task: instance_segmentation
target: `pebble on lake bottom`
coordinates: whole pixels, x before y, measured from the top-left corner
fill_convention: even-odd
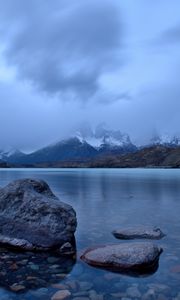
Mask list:
[[[52,297],[51,300],[64,300],[68,299],[71,295],[70,291],[66,290],[59,290],[61,291],[57,291]]]
[[[131,286],[133,287],[129,287],[126,291],[128,297],[135,298],[140,298],[141,296],[141,294],[139,290],[136,286]]]
[[[25,290],[25,286],[16,284],[12,284],[14,285],[10,286],[10,288],[13,292],[17,292]]]

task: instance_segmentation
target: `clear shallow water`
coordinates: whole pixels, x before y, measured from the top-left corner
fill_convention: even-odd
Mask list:
[[[12,180],[20,178],[37,178],[46,180],[54,192],[62,200],[72,205],[77,212],[78,228],[76,233],[77,253],[77,260],[60,261],[56,258],[45,256],[38,256],[28,253],[28,255],[10,252],[2,248],[0,262],[0,300],[13,299],[51,299],[52,295],[62,289],[68,289],[71,293],[70,299],[94,300],[129,299],[142,299],[146,300],[153,299],[163,300],[170,299],[180,299],[180,177],[180,170],[146,169],[34,169],[6,170],[0,170],[0,186],[4,186]],[[149,277],[137,278],[127,276],[93,268],[82,263],[78,258],[79,254],[86,247],[107,243],[121,243],[112,236],[111,231],[119,227],[139,224],[159,226],[167,235],[164,239],[154,242],[163,247],[164,251],[160,258],[160,263],[157,272]],[[15,283],[21,287],[22,291],[18,293],[12,292],[7,288]],[[23,286],[28,287],[23,292]]]

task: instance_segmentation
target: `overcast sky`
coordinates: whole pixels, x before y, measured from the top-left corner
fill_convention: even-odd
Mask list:
[[[161,133],[180,134],[180,0],[52,0],[0,0],[0,147],[15,147],[29,151],[50,143],[68,135],[75,130],[81,122],[87,121],[94,126],[99,123],[106,122],[108,126],[129,133],[134,141],[138,143],[145,143],[155,130]]]

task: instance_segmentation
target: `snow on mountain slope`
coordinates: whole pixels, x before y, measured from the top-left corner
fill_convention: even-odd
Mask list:
[[[167,134],[163,134],[161,135],[157,135],[151,139],[151,144],[154,145],[158,145],[173,146],[171,147],[176,146],[180,146],[180,138],[175,136],[173,136],[173,137]]]
[[[76,133],[76,136],[82,143],[85,142],[97,149],[99,149],[105,146],[112,147],[112,148],[116,147],[121,148],[127,147],[131,145],[133,145],[128,135],[120,132],[119,130],[115,131],[104,128],[102,125],[100,125],[96,127],[95,131],[90,130],[87,132],[81,131],[81,130]]]
[[[12,162],[17,160],[15,159],[18,159],[23,156],[26,155],[20,151],[16,149],[10,148],[6,148],[8,149],[0,150],[0,160],[7,162]]]
[[[4,150],[0,150],[0,159],[6,158],[9,157],[14,154],[16,150],[12,149],[6,149]]]

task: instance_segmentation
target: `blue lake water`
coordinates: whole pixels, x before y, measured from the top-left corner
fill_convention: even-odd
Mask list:
[[[56,292],[63,289],[68,289],[72,295],[68,299],[84,300],[139,299],[156,299],[161,300],[172,299],[176,300],[180,299],[180,183],[180,170],[175,169],[50,169],[0,169],[0,187],[4,186],[13,180],[21,178],[37,178],[47,181],[54,193],[63,201],[72,205],[77,212],[78,226],[76,234],[77,252],[77,259],[73,261],[64,261],[45,255],[36,255],[32,253],[24,254],[14,253],[1,247],[0,260],[0,300],[13,299],[51,299]],[[163,247],[163,252],[161,256],[158,270],[152,275],[145,277],[131,277],[120,274],[115,274],[108,271],[93,268],[81,262],[79,258],[80,253],[87,247],[108,243],[122,243],[111,235],[112,230],[131,225],[154,225],[160,227],[167,235],[164,239],[153,242]],[[8,288],[14,284],[25,286],[28,280],[27,288],[17,293],[13,292]]]

